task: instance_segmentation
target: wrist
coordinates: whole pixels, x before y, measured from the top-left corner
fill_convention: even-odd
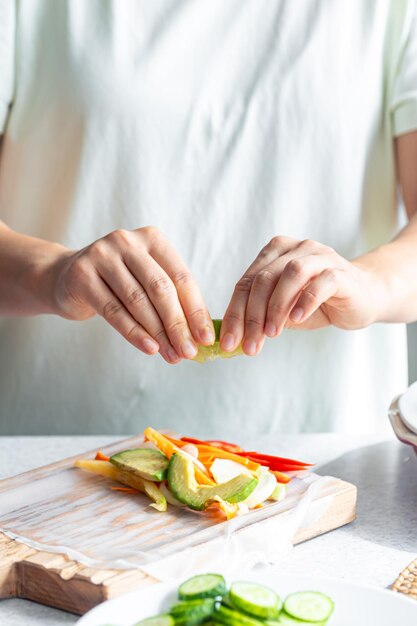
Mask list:
[[[352,262],[354,265],[365,274],[367,278],[364,285],[364,298],[368,305],[369,322],[365,325],[390,321],[390,311],[392,307],[392,300],[393,288],[391,283],[390,274],[387,270],[383,260],[384,252],[380,249],[362,256]]]
[[[26,287],[32,298],[38,313],[43,314],[54,314],[62,316],[62,312],[57,301],[56,294],[56,286],[61,272],[68,258],[72,253],[69,249],[59,244],[49,243],[41,247],[33,257],[26,278]]]

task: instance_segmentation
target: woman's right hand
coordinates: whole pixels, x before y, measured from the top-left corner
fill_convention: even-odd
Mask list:
[[[158,352],[170,364],[178,363],[182,358],[191,359],[197,354],[197,344],[208,345],[214,343],[214,330],[210,316],[199,289],[189,270],[177,253],[156,227],[144,227],[132,231],[116,230],[78,252],[65,252],[56,266],[54,286],[54,298],[60,315],[71,320],[84,320],[99,314],[129,342],[144,353],[152,355]]]

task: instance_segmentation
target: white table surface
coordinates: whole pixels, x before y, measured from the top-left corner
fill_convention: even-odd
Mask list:
[[[356,484],[358,488],[358,519],[350,525],[300,545],[280,561],[279,568],[290,573],[310,572],[314,575],[333,576],[381,587],[389,586],[405,566],[417,556],[417,457],[411,449],[386,436],[350,436],[331,434],[260,437],[247,442],[242,434],[238,442],[248,448],[279,453],[319,464],[319,473],[336,476]],[[78,437],[0,437],[0,479],[91,449],[97,448],[122,437],[86,436]],[[0,600],[0,624],[6,626],[45,626],[76,623],[77,616],[20,599]]]

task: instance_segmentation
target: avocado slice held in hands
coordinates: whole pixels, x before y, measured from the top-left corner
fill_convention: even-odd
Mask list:
[[[173,454],[169,462],[167,477],[169,489],[176,499],[185,504],[190,508],[196,510],[203,510],[218,498],[220,498],[230,503],[236,503],[245,500],[256,487],[258,480],[254,477],[242,474],[226,482],[214,486],[199,485],[195,479],[194,466],[193,462],[180,452]]]
[[[231,352],[224,351],[220,346],[220,333],[222,322],[220,319],[214,319],[212,320],[215,333],[215,340],[212,345],[208,346],[199,345],[197,354],[193,360],[200,363],[203,363],[209,360],[211,361],[220,358],[230,358],[235,356],[244,355],[243,349],[241,344]]]
[[[160,451],[152,448],[138,448],[123,451],[113,455],[110,459],[111,463],[122,470],[129,471],[146,480],[160,482],[166,478],[169,461],[167,457]]]

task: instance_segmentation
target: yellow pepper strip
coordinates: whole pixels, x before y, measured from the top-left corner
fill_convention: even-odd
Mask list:
[[[176,452],[180,451],[180,448],[174,444],[166,437],[151,427],[147,427],[144,431],[145,438],[155,444],[160,451],[167,456],[168,460]],[[196,465],[194,463],[195,477],[199,484],[213,485],[216,483]]]
[[[150,506],[162,512],[167,511],[167,503],[165,498],[155,483],[143,479],[131,472],[125,471],[113,466],[110,462],[97,460],[76,460],[75,466],[93,473],[101,475],[126,485],[146,494],[153,502]]]

